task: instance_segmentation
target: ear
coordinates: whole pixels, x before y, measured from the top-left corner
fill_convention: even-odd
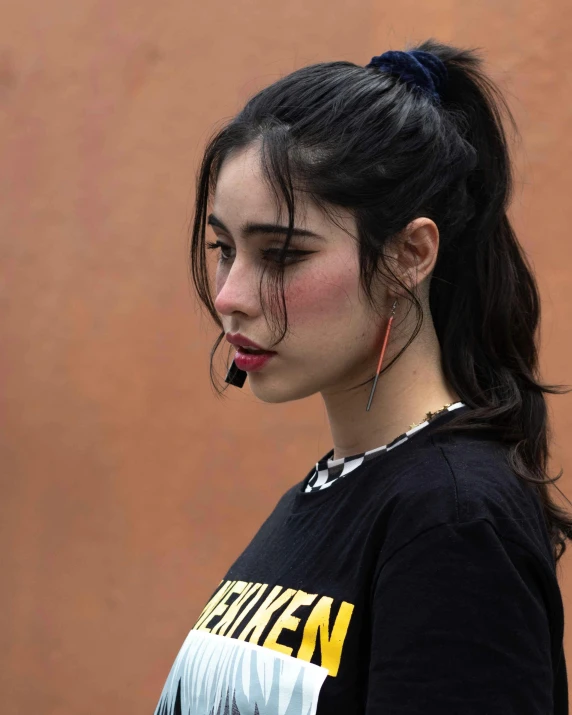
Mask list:
[[[439,244],[439,231],[434,221],[426,217],[419,217],[410,222],[399,234],[394,245],[395,271],[401,280],[412,290],[424,281],[432,272],[437,259]]]

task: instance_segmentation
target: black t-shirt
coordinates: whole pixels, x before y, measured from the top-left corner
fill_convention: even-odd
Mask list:
[[[563,644],[564,612],[549,539],[537,493],[510,470],[504,445],[481,432],[433,435],[434,427],[453,419],[458,410],[440,414],[396,449],[383,450],[325,488],[306,492],[315,469],[285,493],[253,539],[220,582],[180,649],[156,707],[158,715],[568,715],[568,692]]]

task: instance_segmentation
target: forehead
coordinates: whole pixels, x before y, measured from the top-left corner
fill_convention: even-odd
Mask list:
[[[232,223],[241,224],[250,220],[287,224],[288,216],[287,208],[281,196],[277,196],[268,183],[262,170],[259,145],[252,145],[227,157],[220,168],[213,197],[213,213],[228,225]],[[335,227],[330,217],[304,194],[295,192],[295,226],[311,228],[317,233],[330,234]],[[332,207],[335,213],[337,223],[354,233],[355,223],[351,214],[340,207]]]
[[[231,154],[225,159],[220,169],[215,188],[213,200],[213,212],[223,220],[234,221],[238,216],[246,218],[254,218],[258,220],[273,221],[280,218],[287,217],[287,211],[281,197],[275,195],[264,176],[261,164],[259,145],[252,145],[246,148]],[[296,202],[296,216],[307,214],[308,206],[297,197]]]

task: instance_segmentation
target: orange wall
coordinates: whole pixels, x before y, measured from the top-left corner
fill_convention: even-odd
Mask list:
[[[523,135],[513,216],[519,234],[538,272],[544,303],[542,362],[546,381],[571,384],[568,323],[572,305],[569,266],[572,250],[566,219],[572,180],[571,118],[572,7],[566,0],[483,2],[401,0],[397,3],[291,0],[279,3],[100,0],[22,0],[4,5],[0,27],[1,261],[2,334],[0,408],[0,574],[0,697],[3,715],[152,713],[174,656],[208,595],[288,486],[300,480],[331,443],[319,397],[280,406],[259,404],[248,390],[229,389],[226,400],[215,399],[208,381],[208,352],[217,332],[200,316],[187,281],[185,228],[190,215],[195,170],[206,138],[216,124],[233,114],[253,90],[304,64],[339,58],[366,64],[373,55],[431,36],[463,45],[484,47],[494,76],[506,90]],[[572,495],[571,396],[550,398],[554,416],[554,467],[566,469],[560,487]],[[572,585],[565,556],[562,583],[568,609],[572,608]],[[572,641],[567,634],[568,661],[572,662]]]

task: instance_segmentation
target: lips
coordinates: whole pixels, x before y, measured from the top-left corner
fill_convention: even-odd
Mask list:
[[[245,354],[275,354],[274,351],[267,351],[257,344],[239,333],[232,335],[227,333],[225,337],[227,341],[238,348],[246,348]],[[252,353],[246,353],[250,350],[257,351]]]
[[[246,352],[240,347],[238,347],[234,357],[234,360],[238,368],[248,372],[262,369],[264,366],[276,353],[267,351],[256,354]]]
[[[250,347],[242,346],[237,346],[240,350],[240,351],[245,353],[248,354],[268,354],[271,352],[259,349],[255,349]]]

